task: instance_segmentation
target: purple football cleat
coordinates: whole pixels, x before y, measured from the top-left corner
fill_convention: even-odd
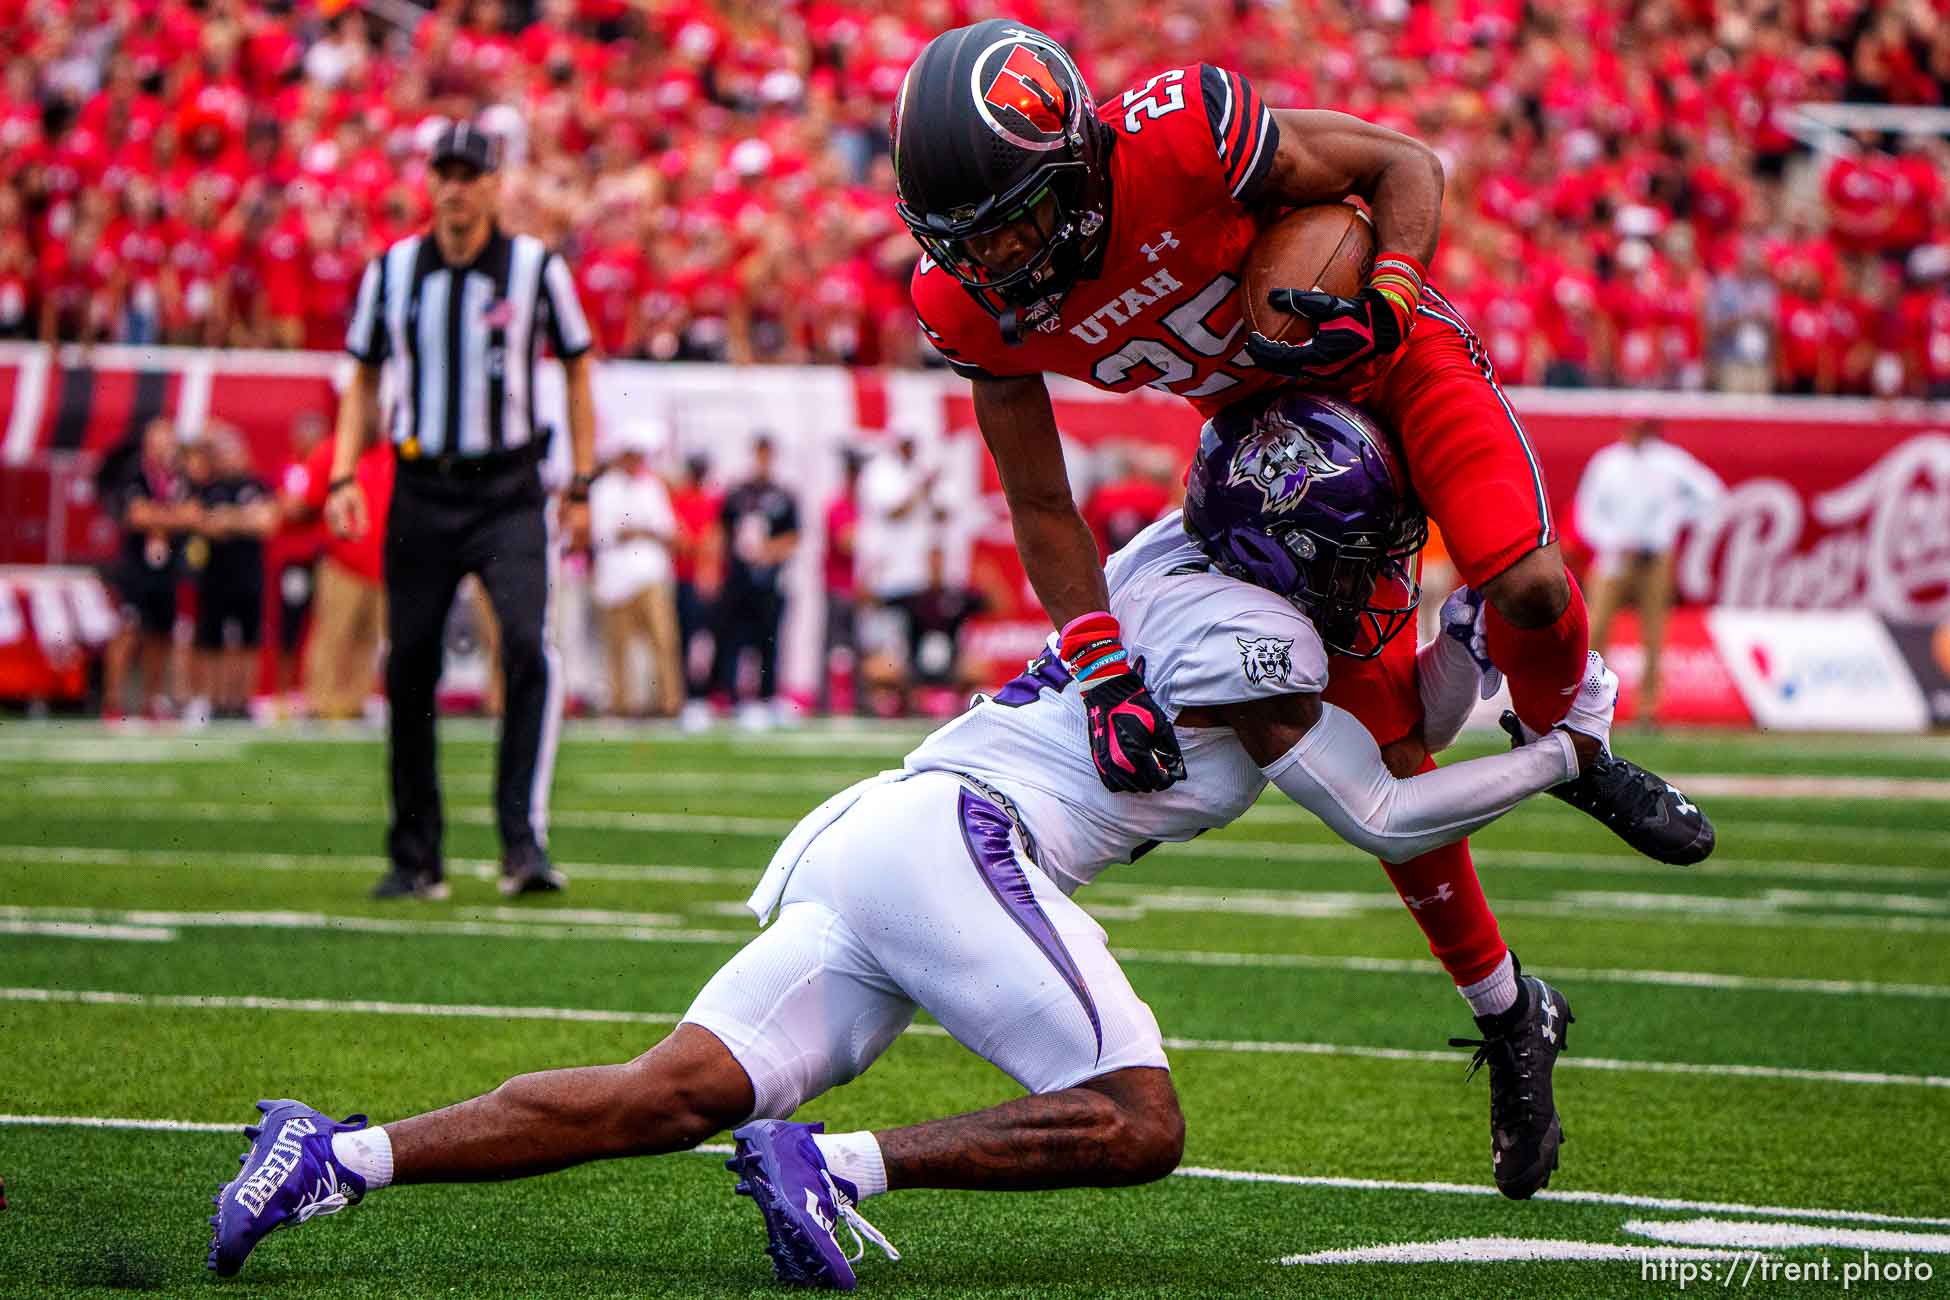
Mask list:
[[[363,1129],[367,1123],[365,1115],[350,1116],[343,1124],[302,1103],[289,1099],[256,1103],[264,1117],[261,1126],[246,1126],[243,1131],[253,1146],[240,1158],[241,1170],[213,1199],[219,1211],[208,1220],[214,1230],[206,1265],[222,1277],[235,1276],[256,1244],[270,1232],[340,1211],[364,1198],[365,1180],[345,1168],[331,1153],[332,1134]]]
[[[753,1198],[763,1216],[770,1241],[767,1248],[778,1280],[795,1285],[853,1290],[857,1282],[851,1265],[863,1255],[870,1240],[892,1260],[900,1259],[898,1250],[856,1210],[857,1187],[832,1175],[811,1136],[824,1131],[823,1124],[768,1119],[753,1122],[734,1131],[737,1152],[725,1167],[741,1176],[735,1191]],[[853,1234],[857,1250],[849,1257],[840,1246],[834,1232],[843,1221]]]

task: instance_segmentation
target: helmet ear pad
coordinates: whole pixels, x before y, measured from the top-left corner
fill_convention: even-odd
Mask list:
[[[1213,557],[1220,567],[1275,592],[1296,592],[1305,586],[1305,578],[1293,554],[1269,533],[1256,529],[1230,528],[1218,539],[1216,547],[1221,553]]]

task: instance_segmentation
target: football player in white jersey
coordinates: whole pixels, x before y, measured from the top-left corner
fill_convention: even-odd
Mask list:
[[[1053,651],[925,740],[899,768],[839,793],[809,814],[783,842],[750,902],[765,929],[710,980],[670,1036],[630,1063],[524,1074],[469,1102],[373,1128],[360,1115],[341,1122],[296,1101],[265,1102],[241,1171],[218,1194],[209,1266],[229,1276],[268,1231],[335,1211],[390,1183],[468,1182],[537,1175],[594,1159],[682,1151],[734,1126],[736,1187],[760,1206],[780,1279],[850,1290],[864,1237],[899,1258],[856,1208],[867,1197],[911,1187],[999,1190],[1135,1184],[1165,1176],[1180,1160],[1184,1127],[1156,1020],[1110,954],[1104,930],[1069,896],[1110,865],[1236,820],[1272,783],[1362,850],[1396,861],[1460,838],[1592,763],[1608,734],[1617,681],[1596,658],[1565,724],[1531,744],[1404,779],[1392,776],[1365,728],[1321,698],[1330,651],[1355,652],[1408,626],[1416,597],[1409,571],[1423,528],[1387,439],[1353,408],[1285,391],[1259,407],[1228,412],[1204,431],[1186,508],[1144,531],[1108,564],[1111,608],[1183,747],[1186,779],[1141,799],[1108,792],[1099,780],[1076,683]],[[1497,1181],[1507,1195],[1528,1196],[1550,1176],[1560,1136],[1549,1076],[1571,1015],[1563,995],[1507,962],[1473,1045],[1490,1065]],[[971,1114],[875,1132],[835,1134],[784,1117],[868,1068],[922,1009],[1030,1094]],[[1462,640],[1441,636],[1420,651],[1434,749],[1451,738],[1477,697],[1482,670]],[[1149,719],[1122,732],[1112,711],[1112,749],[1154,733]],[[1467,599],[1444,609],[1467,632]],[[843,1251],[834,1233],[851,1228],[858,1252]]]

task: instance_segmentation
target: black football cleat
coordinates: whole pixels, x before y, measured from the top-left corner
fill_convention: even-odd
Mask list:
[[[538,850],[526,854],[505,856],[502,862],[498,887],[503,896],[512,898],[535,893],[556,893],[566,889],[568,881],[565,875],[553,865],[545,853]]]
[[[1476,1049],[1464,1078],[1472,1078],[1485,1063],[1489,1064],[1493,1171],[1498,1189],[1511,1200],[1525,1200],[1547,1185],[1557,1165],[1564,1132],[1554,1104],[1552,1077],[1555,1060],[1566,1045],[1568,1026],[1575,1021],[1565,996],[1535,977],[1524,977],[1518,969],[1519,1003],[1499,1016],[1476,1017],[1482,1039],[1451,1038],[1451,1046]]]
[[[1716,834],[1713,824],[1701,809],[1669,782],[1607,749],[1575,779],[1551,788],[1548,793],[1606,825],[1635,851],[1667,865],[1688,866],[1704,860],[1715,848]],[[1515,748],[1528,742],[1515,713],[1505,710],[1500,723]]]

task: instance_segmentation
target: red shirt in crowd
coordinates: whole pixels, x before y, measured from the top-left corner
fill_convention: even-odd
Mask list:
[[[677,488],[670,493],[672,508],[679,525],[683,545],[677,548],[673,564],[676,579],[681,583],[695,583],[699,577],[698,548],[718,522],[722,507],[722,495],[708,488],[700,486],[692,488]]]
[[[395,474],[395,458],[390,446],[380,441],[367,449],[356,463],[354,473],[366,501],[368,526],[361,538],[341,539],[328,531],[323,542],[323,556],[364,580],[377,584],[383,582],[383,546]],[[307,479],[304,501],[307,507],[322,513],[330,484],[334,439],[327,437],[314,448],[304,465]]]
[[[856,541],[859,512],[857,501],[852,492],[842,492],[833,499],[827,508],[824,521],[825,545],[823,568],[825,593],[832,598],[852,598],[857,592]]]

